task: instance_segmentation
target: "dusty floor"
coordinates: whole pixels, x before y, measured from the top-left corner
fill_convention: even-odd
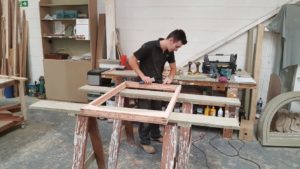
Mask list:
[[[45,111],[30,110],[28,113],[29,119],[24,129],[18,128],[9,132],[0,135],[0,169],[66,169],[71,168],[73,152],[73,135],[75,124],[75,118],[62,113]],[[257,169],[300,169],[300,148],[262,147],[259,142],[255,141],[251,142],[246,142],[235,139],[237,134],[236,132],[232,140],[228,140],[220,138],[220,130],[207,128],[193,127],[192,136],[193,143],[191,147],[190,160],[189,168],[194,169]],[[118,168],[125,169],[151,169],[160,168],[161,150],[161,144],[155,142],[154,145],[158,151],[153,155],[146,154],[139,146],[127,144],[123,137],[119,153]],[[106,155],[107,155],[110,136],[112,123],[105,121],[98,121],[102,137]],[[138,143],[138,137],[135,135],[136,142]],[[35,100],[29,99],[29,104]],[[97,168],[94,162],[92,168]],[[89,145],[88,151],[92,150]]]

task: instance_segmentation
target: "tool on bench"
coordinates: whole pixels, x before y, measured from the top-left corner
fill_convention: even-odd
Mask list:
[[[196,64],[196,72],[193,74],[198,75],[200,74],[200,67],[201,63],[199,62],[194,63]]]
[[[215,64],[219,74],[221,74],[221,71],[222,69],[227,70],[225,69],[231,70],[231,74],[234,74],[236,70],[237,64],[236,66],[237,54],[231,54],[227,55],[223,54],[217,54],[213,56],[230,56],[230,57],[229,61],[221,61],[217,60],[213,61],[209,60],[209,55],[205,55],[204,57],[204,61],[202,65],[202,72],[205,73],[210,73],[212,64]],[[212,56],[211,54],[210,56]]]
[[[189,63],[188,61],[188,75],[191,75],[192,73],[191,68],[192,64],[191,60]]]
[[[151,78],[150,79],[152,83],[155,82],[155,78],[153,77]],[[142,80],[138,83],[143,84],[144,84],[146,83]]]

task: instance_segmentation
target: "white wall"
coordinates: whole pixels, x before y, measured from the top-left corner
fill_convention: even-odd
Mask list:
[[[28,50],[29,54],[28,61],[29,73],[29,77],[31,82],[38,81],[39,77],[44,75],[43,64],[43,54],[41,36],[40,20],[39,9],[39,0],[31,0],[27,2],[29,3],[28,7],[23,8],[21,8],[25,10],[27,19],[29,23],[29,48]]]
[[[146,41],[157,39],[159,37],[166,37],[168,33],[177,28],[181,28],[185,30],[188,38],[188,45],[179,50],[176,56],[176,60],[179,65],[188,58],[193,56],[240,29],[260,18],[289,0],[202,0],[124,0],[116,0],[116,17],[117,27],[120,29],[121,41],[122,46],[126,54],[130,55]],[[235,47],[230,50],[234,53],[238,49]]]

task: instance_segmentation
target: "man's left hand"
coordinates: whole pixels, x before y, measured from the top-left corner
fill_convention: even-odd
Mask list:
[[[163,84],[171,84],[173,80],[171,78],[167,77],[166,77],[163,82]]]

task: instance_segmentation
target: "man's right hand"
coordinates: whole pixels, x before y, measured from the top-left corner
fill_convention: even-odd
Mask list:
[[[154,78],[151,78],[147,76],[144,76],[141,78],[144,83],[146,84],[150,84],[155,81]]]

